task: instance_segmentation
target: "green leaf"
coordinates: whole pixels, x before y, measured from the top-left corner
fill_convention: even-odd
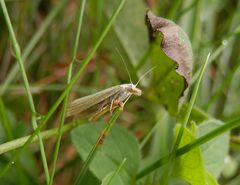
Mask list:
[[[177,159],[174,168],[174,177],[180,178],[186,181],[192,185],[206,185],[207,183],[206,173],[204,165],[204,163],[200,148],[198,147],[197,147],[185,154],[178,158]],[[179,147],[183,146],[195,140],[195,132],[196,128],[194,124],[193,127],[193,131],[189,131],[186,127],[184,131]],[[180,129],[180,125],[177,125],[175,135],[177,135]]]
[[[224,158],[228,155],[229,143],[229,132],[226,132],[226,133],[219,136],[201,146],[202,152],[203,152],[203,156],[207,170],[216,178],[218,178],[224,166]],[[199,126],[199,137],[206,134],[215,129],[223,124],[224,123],[218,120],[212,119],[204,122],[200,125]]]
[[[188,86],[190,82],[192,70],[192,63],[193,57],[191,45],[188,37],[184,31],[177,25],[173,22],[164,18],[155,16],[151,11],[147,11],[146,20],[149,32],[149,38],[152,43],[150,56],[152,61],[153,65],[158,67],[154,71],[153,87],[151,91],[150,98],[154,101],[164,105],[168,109],[170,113],[176,115],[178,108],[180,99],[183,95],[185,90]]]
[[[126,162],[120,171],[118,175],[120,176],[122,182],[127,185],[134,179],[139,168],[140,158],[140,154],[139,147],[138,143],[131,133],[130,133],[124,128],[118,125],[116,125],[111,131],[110,133],[104,141],[103,145],[100,147],[90,165],[90,170],[98,179],[102,180],[110,173],[116,170],[119,166],[124,158],[126,158]],[[79,154],[84,161],[92,148],[104,127],[104,123],[98,123],[96,124],[86,125],[82,125],[78,127],[71,132],[72,141]]]

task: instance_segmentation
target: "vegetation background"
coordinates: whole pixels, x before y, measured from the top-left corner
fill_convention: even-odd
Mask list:
[[[141,0],[114,1],[108,0],[89,1],[65,0],[37,0],[33,1],[23,0],[1,0],[0,21],[0,96],[0,173],[1,177],[0,184],[8,185],[13,184],[78,184],[82,174],[86,184],[161,184],[217,184],[235,185],[240,184],[240,139],[239,135],[240,93],[240,53],[239,49],[240,13],[240,0],[177,0],[173,1]],[[102,147],[91,156],[86,168],[90,165],[90,171],[84,173],[80,170],[91,149],[107,122],[114,123],[109,113],[101,119],[98,124],[89,123],[86,118],[74,120],[64,120],[62,115],[68,101],[81,97],[118,84],[129,83],[130,79],[120,56],[124,59],[134,84],[142,74],[154,65],[159,66],[139,83],[144,95],[140,97],[132,97],[126,104],[117,121],[118,125],[114,125]],[[160,49],[157,56],[152,56],[145,19],[146,9],[151,9],[156,15],[170,19],[179,25],[189,36],[193,52],[193,64],[192,79],[179,112],[178,109],[179,86],[160,75],[170,61]],[[198,144],[192,151],[185,151],[182,157],[166,159],[170,165],[165,165],[163,158],[170,153],[180,127],[175,123],[184,123],[188,111],[192,111],[191,117],[187,119],[189,129],[184,130],[180,146],[196,141],[209,132],[211,137]],[[199,78],[198,74],[210,51],[210,59],[197,92],[197,98],[193,108],[188,102]],[[41,124],[47,121],[34,143],[19,152],[19,148],[26,141],[24,137],[32,133],[37,124]],[[68,66],[73,68],[72,76],[79,74],[81,78],[77,78],[69,96],[66,84],[71,84],[75,78],[69,79]],[[58,97],[67,97],[61,105]],[[11,25],[5,23],[8,17],[14,32],[10,31]],[[113,114],[114,118],[118,117],[119,109]],[[9,16],[4,11],[5,3]],[[115,13],[117,18],[110,18]],[[175,74],[175,67],[170,69]],[[163,93],[165,87],[170,88]],[[222,127],[215,132],[210,131]],[[159,90],[161,95],[154,93]],[[105,29],[109,24],[111,29]],[[81,33],[79,40],[77,33]]]

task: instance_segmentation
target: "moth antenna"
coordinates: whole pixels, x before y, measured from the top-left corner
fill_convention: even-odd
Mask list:
[[[136,87],[142,79],[149,73],[154,70],[157,66],[155,66],[151,68],[142,75],[135,85]]]
[[[123,57],[118,49],[119,48],[115,48],[118,53],[119,54],[124,65],[129,77],[129,81],[130,79],[131,84],[133,84],[132,81],[129,71]]]

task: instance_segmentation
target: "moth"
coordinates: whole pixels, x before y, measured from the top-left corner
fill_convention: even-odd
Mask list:
[[[93,112],[95,108],[96,112],[90,118],[90,120],[95,120],[99,118],[100,116],[109,111],[112,113],[112,112],[115,108],[119,107],[123,109],[125,102],[132,96],[130,95],[140,96],[142,95],[142,91],[133,84],[130,83],[128,84],[117,85],[98,92],[94,94],[90,95],[77,99],[70,103],[67,109],[66,116],[67,117],[78,115],[82,115]]]
[[[146,75],[156,67],[153,67],[141,76],[137,83],[133,84],[128,70],[127,70],[131,83],[127,84],[117,85],[98,92],[94,94],[82,97],[71,102],[68,106],[66,113],[66,117],[74,116],[79,115],[88,115],[90,114],[91,116],[89,120],[96,120],[104,114],[109,111],[111,113],[115,108],[119,107],[123,110],[124,105],[132,95],[139,96],[143,95],[142,94],[142,90],[138,88],[137,87],[137,86],[144,76]],[[124,63],[124,64],[126,68],[126,64]]]

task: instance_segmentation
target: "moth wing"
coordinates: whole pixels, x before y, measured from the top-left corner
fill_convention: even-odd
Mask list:
[[[94,94],[90,95],[77,99],[70,103],[67,109],[66,117],[72,116],[78,114],[103,101],[113,95],[120,91],[123,88],[119,85],[115,86],[114,86],[101,91]]]

